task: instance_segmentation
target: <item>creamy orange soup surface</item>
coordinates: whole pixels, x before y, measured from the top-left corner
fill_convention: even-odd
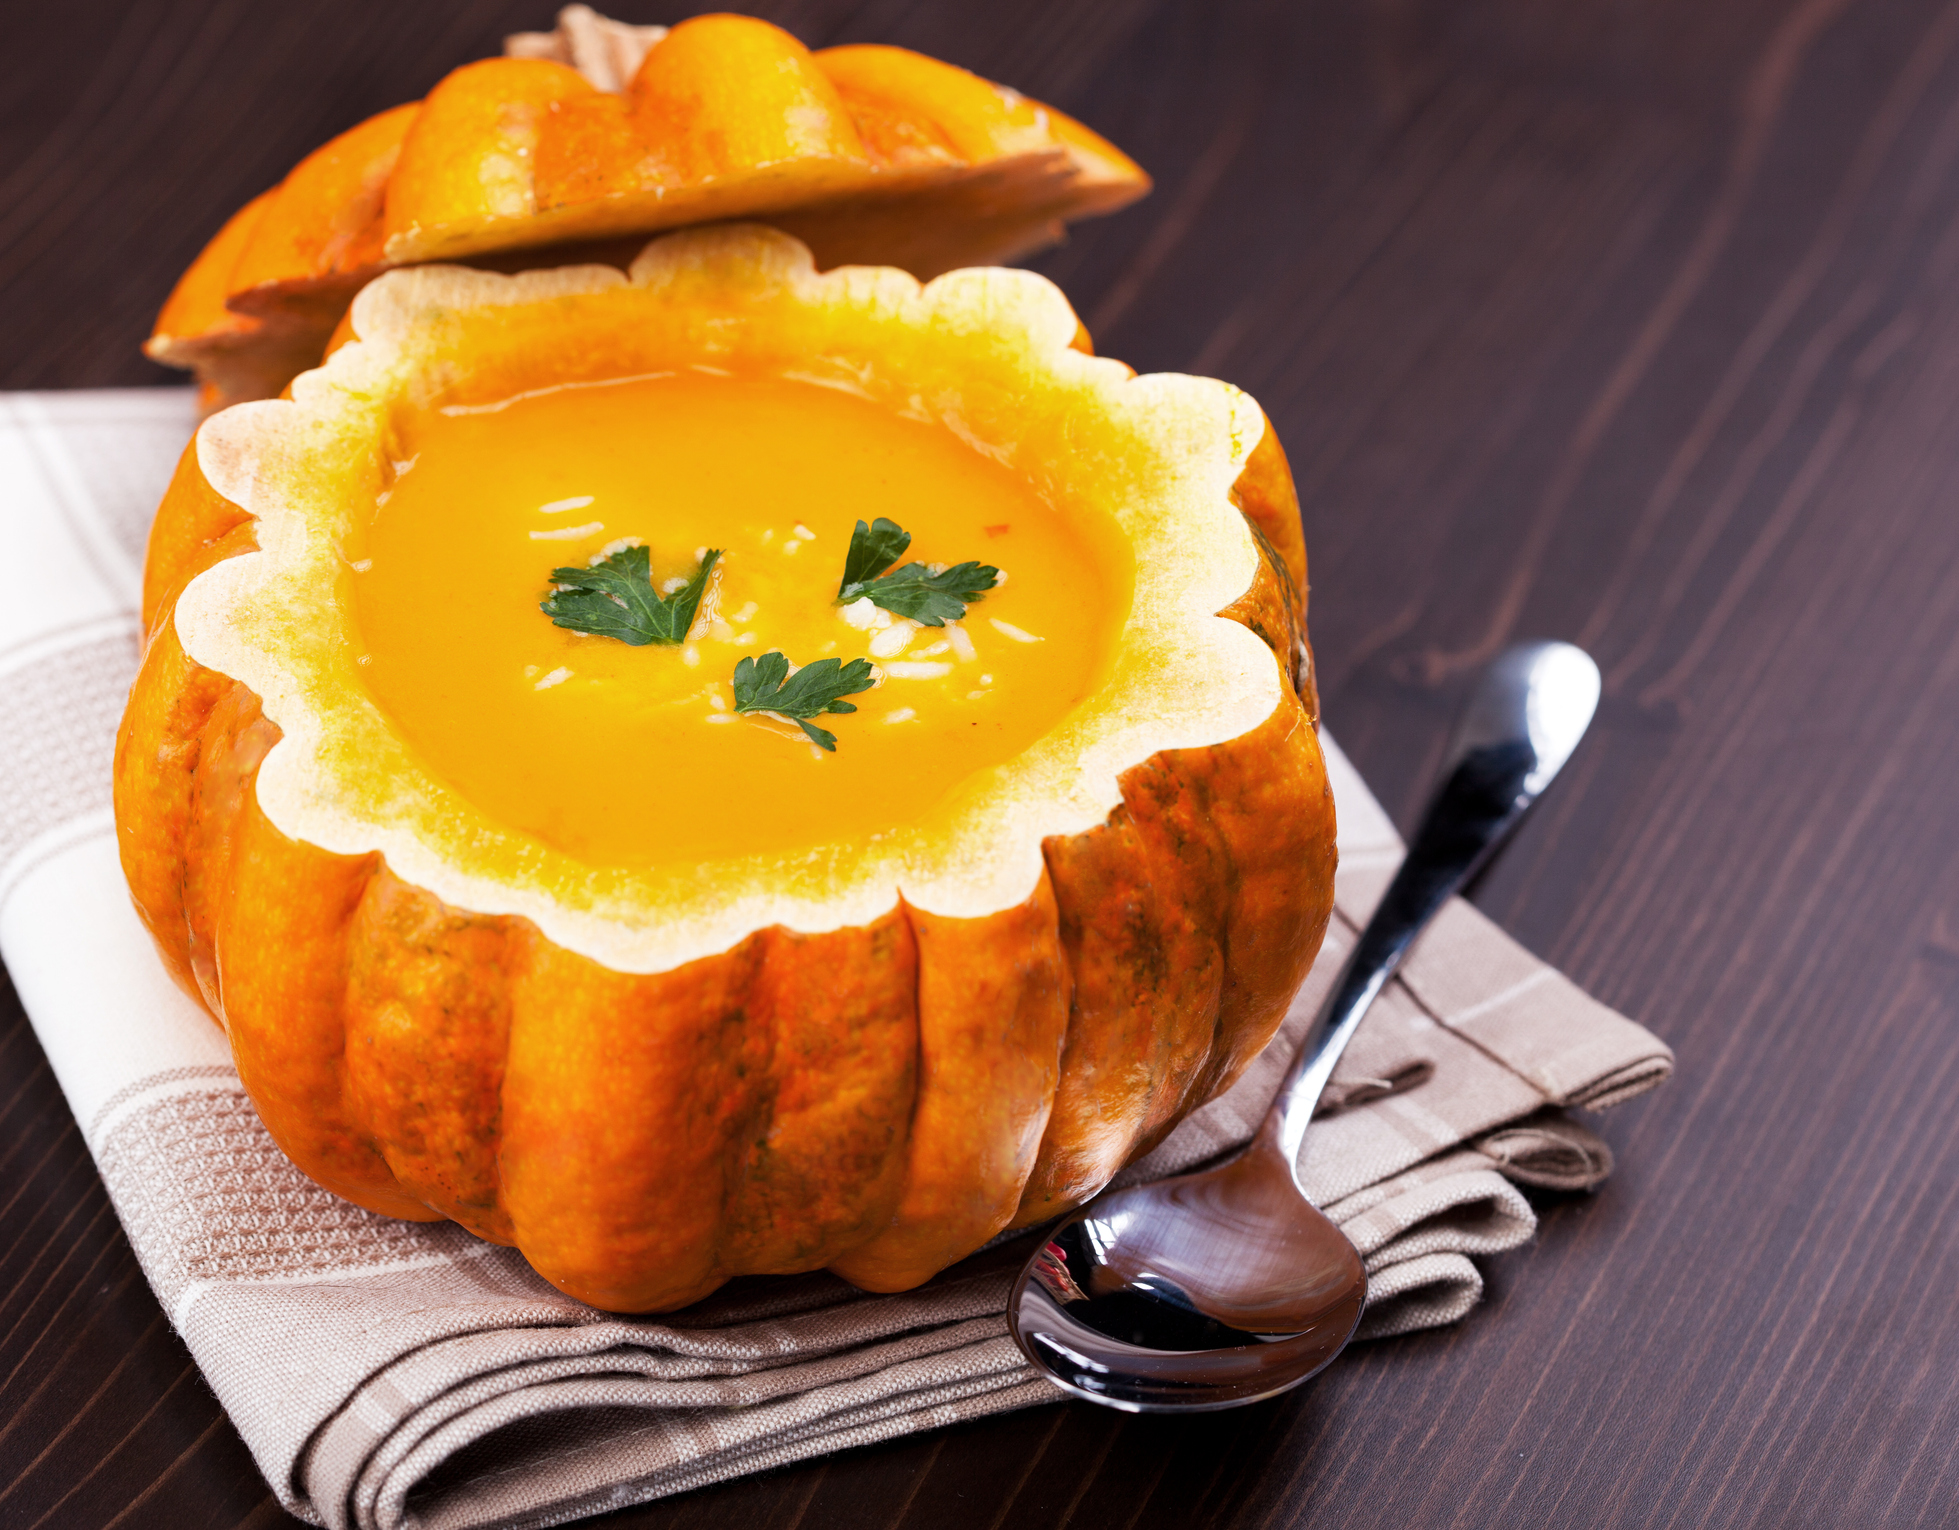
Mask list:
[[[360,674],[376,703],[432,770],[492,818],[593,864],[667,864],[852,841],[920,818],[978,771],[1015,757],[1089,695],[1106,671],[1134,578],[1120,533],[1104,511],[1050,506],[1019,477],[939,425],[906,418],[861,396],[790,379],[688,371],[603,384],[559,387],[492,405],[436,410],[406,423],[393,482],[346,539]],[[649,547],[655,587],[694,574],[702,548],[723,549],[687,643],[639,646],[558,628],[539,608],[556,566],[580,566],[633,541]],[[913,533],[902,562],[994,564],[1007,576],[948,628],[921,626],[836,598],[854,525],[883,515]],[[838,738],[829,754],[775,716],[736,715],[731,681],[738,660],[775,650],[799,667],[827,657],[870,659],[882,675],[875,689],[846,698],[858,711],[813,719]]]

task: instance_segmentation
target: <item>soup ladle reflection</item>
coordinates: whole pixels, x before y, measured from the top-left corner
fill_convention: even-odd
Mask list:
[[[1600,673],[1585,652],[1565,643],[1534,643],[1509,648],[1484,672],[1465,710],[1437,787],[1398,871],[1310,1028],[1258,1132],[1240,1156],[1206,1171],[1104,1194],[1055,1228],[1019,1275],[1009,1306],[1009,1329],[1029,1360],[1067,1392],[1126,1411],[1214,1410],[1250,1403],[1296,1386],[1326,1366],[1343,1349],[1359,1321],[1368,1286],[1361,1258],[1342,1232],[1308,1200],[1295,1177],[1299,1149],[1315,1107],[1349,1038],[1415,938],[1520,820],[1563,766],[1591,722],[1600,692]]]

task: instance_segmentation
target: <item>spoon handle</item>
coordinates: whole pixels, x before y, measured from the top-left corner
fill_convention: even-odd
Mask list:
[[[1591,721],[1600,691],[1600,673],[1584,651],[1564,643],[1531,643],[1508,648],[1485,673],[1463,715],[1437,787],[1418,825],[1404,860],[1350,955],[1326,1003],[1316,1016],[1258,1133],[1261,1145],[1275,1146],[1296,1175],[1299,1148],[1325,1086],[1360,1021],[1418,935],[1523,817],[1567,760]]]

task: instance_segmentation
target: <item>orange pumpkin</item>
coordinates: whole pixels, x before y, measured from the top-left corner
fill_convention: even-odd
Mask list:
[[[1058,239],[1065,221],[1118,209],[1148,191],[1148,177],[1116,148],[1062,114],[950,65],[892,46],[845,46],[812,53],[779,27],[738,15],[698,16],[671,29],[620,26],[570,6],[557,33],[510,38],[513,56],[455,69],[423,101],[385,111],[332,140],[230,220],[181,278],[145,347],[152,359],[196,371],[209,408],[275,395],[296,373],[316,363],[355,291],[390,266],[466,258],[506,270],[581,257],[627,259],[654,230],[735,217],[765,216],[812,246],[821,264],[893,263],[924,279],[957,266],[1005,261]]]
[[[923,287],[897,269],[816,271],[807,250],[777,231],[739,225],[658,239],[626,275],[598,266],[504,276],[440,266],[387,274],[355,300],[348,343],[280,400],[244,405],[206,421],[159,509],[145,576],[146,653],[117,744],[116,811],[124,867],[138,908],[176,979],[224,1025],[243,1081],[280,1146],[320,1184],[383,1215],[443,1219],[517,1248],[567,1293],[616,1311],[671,1309],[739,1274],[829,1268],[872,1290],[913,1286],[1001,1232],[1076,1205],[1236,1077],[1274,1032],[1318,948],[1332,906],[1333,823],[1304,640],[1305,555],[1285,457],[1257,405],[1227,384],[1145,376],[1089,353],[1077,319],[1053,285],[1025,271],[960,270]],[[851,842],[703,857],[676,867],[600,865],[499,819],[427,766],[362,677],[346,540],[396,488],[417,420],[556,389],[685,370],[757,375],[794,366],[883,409],[929,412],[1073,523],[1105,516],[1134,566],[1093,691],[1011,759],[977,771],[941,804]]]

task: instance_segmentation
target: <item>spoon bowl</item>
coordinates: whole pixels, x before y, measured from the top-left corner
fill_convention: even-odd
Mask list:
[[[1039,1250],[1015,1290],[1012,1308],[1016,1336],[1029,1357],[1069,1391],[1131,1411],[1214,1410],[1256,1401],[1298,1384],[1325,1366],[1343,1349],[1360,1317],[1367,1286],[1361,1259],[1345,1235],[1293,1187],[1283,1165],[1267,1161],[1272,1146],[1260,1143],[1218,1169],[1113,1192],[1058,1229]]]
[[[1347,1041],[1415,938],[1520,820],[1567,761],[1589,724],[1600,693],[1599,671],[1586,654],[1566,643],[1536,643],[1509,648],[1485,671],[1463,715],[1447,762],[1406,857],[1307,1034],[1256,1136],[1241,1154],[1209,1170],[1104,1194],[1057,1226],[1021,1272],[1008,1306],[1009,1328],[1025,1356],[1053,1382],[1079,1396],[1127,1411],[1204,1411],[1250,1403],[1296,1386],[1329,1364],[1352,1336],[1365,1306],[1367,1283],[1361,1258],[1345,1235],[1311,1203],[1298,1183],[1296,1166],[1307,1125]]]

